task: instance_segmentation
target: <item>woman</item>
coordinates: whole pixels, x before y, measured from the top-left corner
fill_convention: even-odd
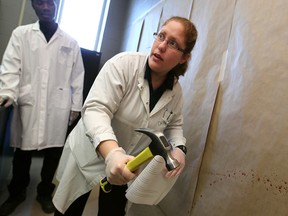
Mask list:
[[[146,135],[134,132],[134,128],[151,128],[164,134],[173,147],[172,156],[180,162],[180,166],[173,171],[167,172],[166,176],[171,177],[179,175],[185,166],[185,141],[182,128],[183,121],[182,114],[182,91],[178,80],[186,71],[191,54],[197,38],[197,30],[190,20],[180,17],[172,17],[165,22],[159,32],[154,34],[155,40],[149,55],[135,52],[127,52],[116,55],[105,64],[96,79],[89,93],[82,110],[82,118],[67,140],[59,167],[61,179],[53,200],[54,204],[58,210],[54,215],[62,215],[60,211],[66,215],[81,215],[90,192],[99,182],[103,177],[107,176],[110,183],[114,185],[111,193],[106,194],[100,193],[98,215],[121,215],[125,215],[125,208],[126,200],[125,196],[126,184],[134,178],[136,174],[132,172],[126,167],[126,163],[129,161],[149,144],[150,140]]]

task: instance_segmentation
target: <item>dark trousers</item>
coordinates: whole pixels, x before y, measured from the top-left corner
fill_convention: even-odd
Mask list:
[[[113,190],[109,193],[105,193],[100,189],[98,205],[99,209],[98,210],[98,216],[124,216],[125,214],[125,208],[127,200],[125,196],[125,192],[127,188],[127,184],[122,186],[113,186]],[[55,216],[81,216],[83,212],[91,191],[81,196],[76,200],[72,203],[65,213],[66,214],[61,214],[57,209],[54,215]],[[96,212],[95,211],[95,216],[96,216]]]
[[[17,148],[14,153],[13,161],[12,174],[12,179],[8,187],[9,192],[12,197],[25,193],[26,189],[29,184],[30,180],[30,170],[33,152],[37,152],[35,150],[31,151],[25,151]],[[56,170],[62,153],[63,147],[56,147],[54,148],[50,148],[44,149],[40,151],[44,157],[41,172],[41,181],[37,187],[37,194],[45,196],[51,196],[54,190],[55,186],[52,182]]]

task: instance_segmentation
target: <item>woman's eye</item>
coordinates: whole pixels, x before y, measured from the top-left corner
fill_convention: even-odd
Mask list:
[[[158,36],[160,40],[165,40],[165,36],[164,35],[160,33]]]
[[[178,46],[176,41],[170,40],[172,41],[169,41],[170,46],[177,48]]]

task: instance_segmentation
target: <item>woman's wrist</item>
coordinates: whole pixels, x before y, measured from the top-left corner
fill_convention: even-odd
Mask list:
[[[187,152],[187,147],[184,145],[180,145],[175,147],[178,148],[181,150],[182,150],[182,151],[186,156]]]
[[[105,159],[107,155],[108,155],[110,151],[116,148],[119,148],[118,143],[116,141],[112,140],[105,140],[100,143],[96,149],[97,152]]]

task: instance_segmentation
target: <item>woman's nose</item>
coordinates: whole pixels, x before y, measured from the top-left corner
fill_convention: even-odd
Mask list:
[[[158,47],[159,49],[163,51],[166,50],[166,49],[168,45],[166,40],[162,41],[160,41]]]

